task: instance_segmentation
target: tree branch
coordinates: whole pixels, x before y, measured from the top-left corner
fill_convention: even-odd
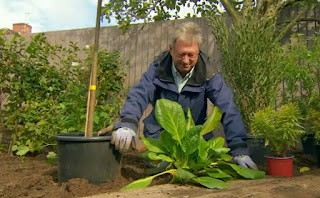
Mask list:
[[[230,2],[229,0],[221,0],[222,5],[223,5],[227,12],[233,19],[237,24],[241,21],[241,17],[238,13],[234,8]]]
[[[292,29],[298,20],[308,11],[309,7],[310,6],[306,6],[302,11],[300,11],[298,15],[292,19],[292,21],[285,27],[283,29],[280,33],[279,35],[280,37],[278,38],[282,38],[288,31]]]
[[[320,23],[320,18],[310,17],[308,18],[301,18],[296,21],[296,22],[307,21],[317,22]],[[278,25],[287,24],[291,22],[290,20],[285,20],[287,21],[284,21],[280,23],[276,24]]]
[[[297,1],[295,0],[287,0],[285,1],[281,1],[276,8],[277,12],[281,11],[284,7],[294,3]]]

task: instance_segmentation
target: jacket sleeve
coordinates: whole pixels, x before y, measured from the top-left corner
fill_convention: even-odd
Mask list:
[[[122,109],[120,113],[120,121],[117,123],[115,128],[128,127],[136,132],[137,130],[139,121],[144,111],[147,107],[149,103],[153,100],[155,85],[153,84],[153,80],[155,75],[156,67],[154,63],[152,63],[149,68],[142,76],[139,82],[130,89],[128,93],[127,98]]]
[[[223,125],[226,138],[228,146],[231,149],[229,153],[233,156],[242,155],[249,155],[249,150],[247,144],[246,145],[247,134],[241,115],[234,101],[233,95],[232,91],[228,88],[223,79],[221,75],[216,74],[207,82],[206,93],[210,101],[215,105],[221,109],[223,113],[221,122]]]

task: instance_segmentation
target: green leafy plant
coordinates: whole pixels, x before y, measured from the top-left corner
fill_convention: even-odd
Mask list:
[[[275,25],[275,18],[270,18],[262,20],[258,20],[254,14],[255,10],[250,10],[246,16],[240,21],[229,26],[227,24],[225,15],[218,16],[214,15],[210,17],[210,25],[216,38],[220,48],[222,59],[222,71],[228,84],[233,88],[235,101],[239,107],[245,123],[248,129],[250,125],[250,116],[255,112],[268,106],[274,106],[277,98],[280,93],[279,89],[284,71],[286,66],[283,61],[283,51],[278,38],[275,35],[276,28]]]
[[[232,157],[227,154],[229,148],[224,148],[224,139],[221,137],[215,138],[208,141],[204,140],[203,136],[216,128],[219,124],[222,114],[220,109],[215,107],[203,126],[199,125],[195,126],[194,122],[191,115],[190,109],[187,110],[187,115],[185,116],[183,109],[178,103],[165,99],[157,100],[155,108],[155,115],[158,122],[164,129],[158,140],[151,138],[146,138],[142,137],[143,143],[147,146],[148,150],[141,156],[152,162],[166,161],[170,163],[165,171],[159,173],[142,179],[137,180],[121,189],[124,190],[148,187],[154,178],[168,173],[173,175],[172,182],[199,184],[208,188],[217,188],[222,189],[227,187],[226,181],[230,181],[233,178],[239,178],[256,179],[264,177],[265,172],[242,167],[228,162]]]
[[[282,104],[293,102],[297,104],[304,119],[303,124],[306,132],[302,138],[303,142],[307,138],[314,137],[317,132],[315,128],[316,112],[320,112],[320,102],[319,104],[320,96],[319,92],[320,84],[320,75],[319,71],[320,67],[320,60],[319,56],[320,52],[320,45],[319,32],[317,32],[311,37],[306,37],[302,34],[293,34],[290,39],[291,42],[284,47],[286,53],[283,58],[288,66],[285,70],[283,79],[284,87],[283,85]]]
[[[46,158],[47,156],[47,161],[49,164],[53,164],[57,162],[57,154],[55,152],[51,151],[47,154]]]
[[[282,105],[277,111],[272,109],[271,107],[268,107],[255,113],[251,119],[251,130],[254,135],[260,136],[265,138],[265,144],[270,146],[270,150],[273,151],[276,156],[281,157],[285,157],[290,149],[294,147],[299,141],[299,139],[304,132],[303,128],[301,125],[302,116],[297,106],[292,103],[287,103],[289,104]]]
[[[56,144],[54,136],[60,133],[75,132],[80,132],[84,131],[86,115],[87,96],[89,83],[90,69],[92,62],[92,48],[81,50],[76,43],[70,42],[68,47],[63,47],[60,45],[53,45],[48,42],[44,34],[38,34],[33,37],[29,43],[21,35],[15,34],[12,39],[7,41],[5,36],[0,35],[0,87],[3,95],[8,96],[3,109],[1,109],[1,119],[4,120],[4,127],[8,129],[12,132],[12,144],[11,151],[18,155],[23,155],[30,153],[53,150]],[[110,53],[103,49],[101,49],[98,54],[99,82],[96,96],[97,100],[96,109],[94,117],[94,130],[98,130],[111,124],[118,115],[121,107],[121,102],[126,91],[123,87],[125,76],[124,69],[126,64],[120,57],[120,52]]]

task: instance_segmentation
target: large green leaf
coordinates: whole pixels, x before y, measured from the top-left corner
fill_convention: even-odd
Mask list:
[[[218,168],[209,168],[211,169],[206,169],[207,174],[211,177],[219,179],[227,180],[231,180],[232,178],[232,176],[226,173],[220,169]]]
[[[207,142],[209,148],[207,152],[207,158],[208,158],[215,161],[220,160],[224,160],[228,161],[232,159],[232,157],[226,154],[226,153],[230,151],[230,149],[225,147],[224,146],[224,138],[220,137],[218,137],[213,139],[212,139]]]
[[[163,147],[164,150],[166,150],[166,155],[171,157],[172,158],[177,159],[181,159],[185,157],[184,153],[182,149],[181,144],[179,144],[177,140],[172,139],[170,132],[164,131],[160,134],[160,143]]]
[[[160,141],[156,139],[152,138],[148,138],[142,137],[140,138],[142,139],[144,144],[148,149],[148,150],[153,152],[156,153],[165,153],[164,149],[161,147],[163,147]]]
[[[242,177],[248,179],[260,179],[264,177],[265,176],[265,172],[264,171],[256,170],[248,168],[245,168],[238,165],[232,164],[221,161],[219,162],[218,163],[218,167],[224,170],[228,169],[229,171],[233,171],[235,172]]]
[[[228,150],[223,151],[223,153],[219,151],[220,153],[219,152],[219,157],[216,159],[224,161],[228,161],[232,160],[232,156],[226,153],[231,149],[227,148],[223,148]]]
[[[223,139],[225,138],[219,137],[211,139],[208,141],[209,148],[213,150],[221,148],[223,148],[225,140]]]
[[[194,163],[194,160],[189,160],[188,167],[194,171],[195,172],[201,171],[202,170],[206,167],[208,167],[210,163],[208,161],[200,163]]]
[[[160,99],[156,101],[155,110],[155,116],[158,123],[168,132],[172,135],[172,138],[176,140],[181,144],[181,140],[184,136],[185,135],[186,123],[184,112],[181,105],[180,105],[176,102],[171,101],[167,99]]]
[[[179,178],[184,180],[188,181],[196,177],[197,176],[188,171],[184,169],[180,168],[176,169],[178,170],[178,174]]]
[[[223,148],[218,148],[214,150],[215,152],[219,153],[223,154],[221,153],[226,153],[230,151],[230,148],[222,147]]]
[[[206,140],[205,141],[203,137],[200,137],[200,142],[198,148],[198,158],[197,162],[200,163],[204,162],[205,161],[206,161],[208,154],[209,145]]]
[[[206,187],[211,189],[214,188],[223,189],[228,187],[226,183],[227,182],[225,182],[221,180],[210,177],[196,177],[198,178],[194,178],[193,181],[202,185]]]
[[[133,182],[122,188],[120,189],[124,191],[125,190],[129,190],[143,188],[149,186],[154,178],[154,176],[151,176],[149,177],[137,180]]]
[[[191,111],[188,107],[187,112],[187,116],[186,131],[187,131],[194,127],[195,125],[194,121],[192,117]]]
[[[172,145],[177,145],[177,141],[173,139],[172,140],[171,134],[166,131],[164,131],[160,133],[160,144],[162,145],[163,149],[165,149],[168,153],[173,154],[173,150],[174,150]]]
[[[177,168],[181,167],[181,168],[186,166],[187,165],[188,157],[179,145],[172,145],[173,149],[173,156],[175,160],[174,164]]]
[[[177,175],[177,170],[175,169],[172,169],[165,171],[152,176],[134,181],[126,186],[120,189],[123,190],[129,190],[143,188],[149,186],[153,179],[156,177],[169,173],[174,176]]]
[[[200,135],[204,135],[210,132],[215,129],[219,126],[222,115],[222,111],[216,106],[214,106],[212,111],[210,115],[204,124],[202,129],[200,133]]]
[[[142,152],[141,157],[145,159],[149,159],[154,161],[159,160],[163,161],[172,162],[173,160],[169,157],[163,154],[157,154],[153,152],[147,151],[143,153]]]
[[[199,133],[202,127],[203,126],[196,126],[187,131],[183,139],[182,140],[182,147],[186,155],[189,155],[197,150],[199,145],[200,139],[200,135]]]

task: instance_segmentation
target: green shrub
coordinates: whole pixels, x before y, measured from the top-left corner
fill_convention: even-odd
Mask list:
[[[290,149],[294,147],[299,141],[299,139],[304,132],[303,128],[301,125],[302,117],[300,112],[297,106],[291,103],[287,103],[289,104],[282,105],[278,110],[274,110],[270,107],[260,110],[253,115],[251,119],[251,130],[253,135],[260,136],[265,138],[265,144],[270,145],[270,149],[273,151],[276,156],[285,157]]]
[[[319,33],[314,33],[316,34],[309,38],[304,38],[304,35],[300,34],[295,34],[291,36],[290,43],[285,46],[285,56],[283,57],[286,61],[287,66],[284,73],[283,82],[284,84],[282,98],[282,104],[293,102],[297,104],[304,119],[303,121],[303,125],[306,131],[306,135],[314,135],[318,132],[315,120],[317,120],[317,112],[320,112],[320,92],[319,94],[320,86],[320,75],[319,71],[320,67],[320,44]]]
[[[233,23],[228,28],[225,15],[218,16],[216,15],[210,17],[210,25],[217,41],[221,53],[222,67],[222,72],[229,86],[233,88],[235,100],[242,114],[246,126],[249,130],[250,120],[250,116],[255,112],[268,106],[275,106],[277,98],[279,94],[279,86],[281,82],[285,65],[282,60],[283,50],[277,37],[275,37],[275,23],[273,18],[261,20],[257,20],[256,15],[253,13],[247,15],[238,23]]]
[[[71,132],[83,132],[85,126],[87,98],[91,64],[92,66],[92,48],[88,49],[80,50],[76,43],[70,42],[69,47],[63,47],[60,45],[53,45],[48,42],[43,34],[36,34],[28,44],[21,35],[15,34],[11,41],[7,41],[5,37],[1,37],[0,49],[0,86],[2,93],[8,96],[5,106],[1,113],[4,121],[4,126],[12,131],[13,135],[13,142],[12,150],[19,155],[23,155],[29,152],[42,151],[44,147],[56,145],[53,136],[60,133]],[[107,126],[117,117],[121,107],[121,102],[126,91],[123,87],[125,76],[123,70],[126,64],[120,59],[120,52],[110,53],[103,49],[99,51],[98,66],[98,87],[96,97],[96,110],[94,116],[94,130],[98,130]],[[85,54],[84,58],[80,57],[80,53]]]

